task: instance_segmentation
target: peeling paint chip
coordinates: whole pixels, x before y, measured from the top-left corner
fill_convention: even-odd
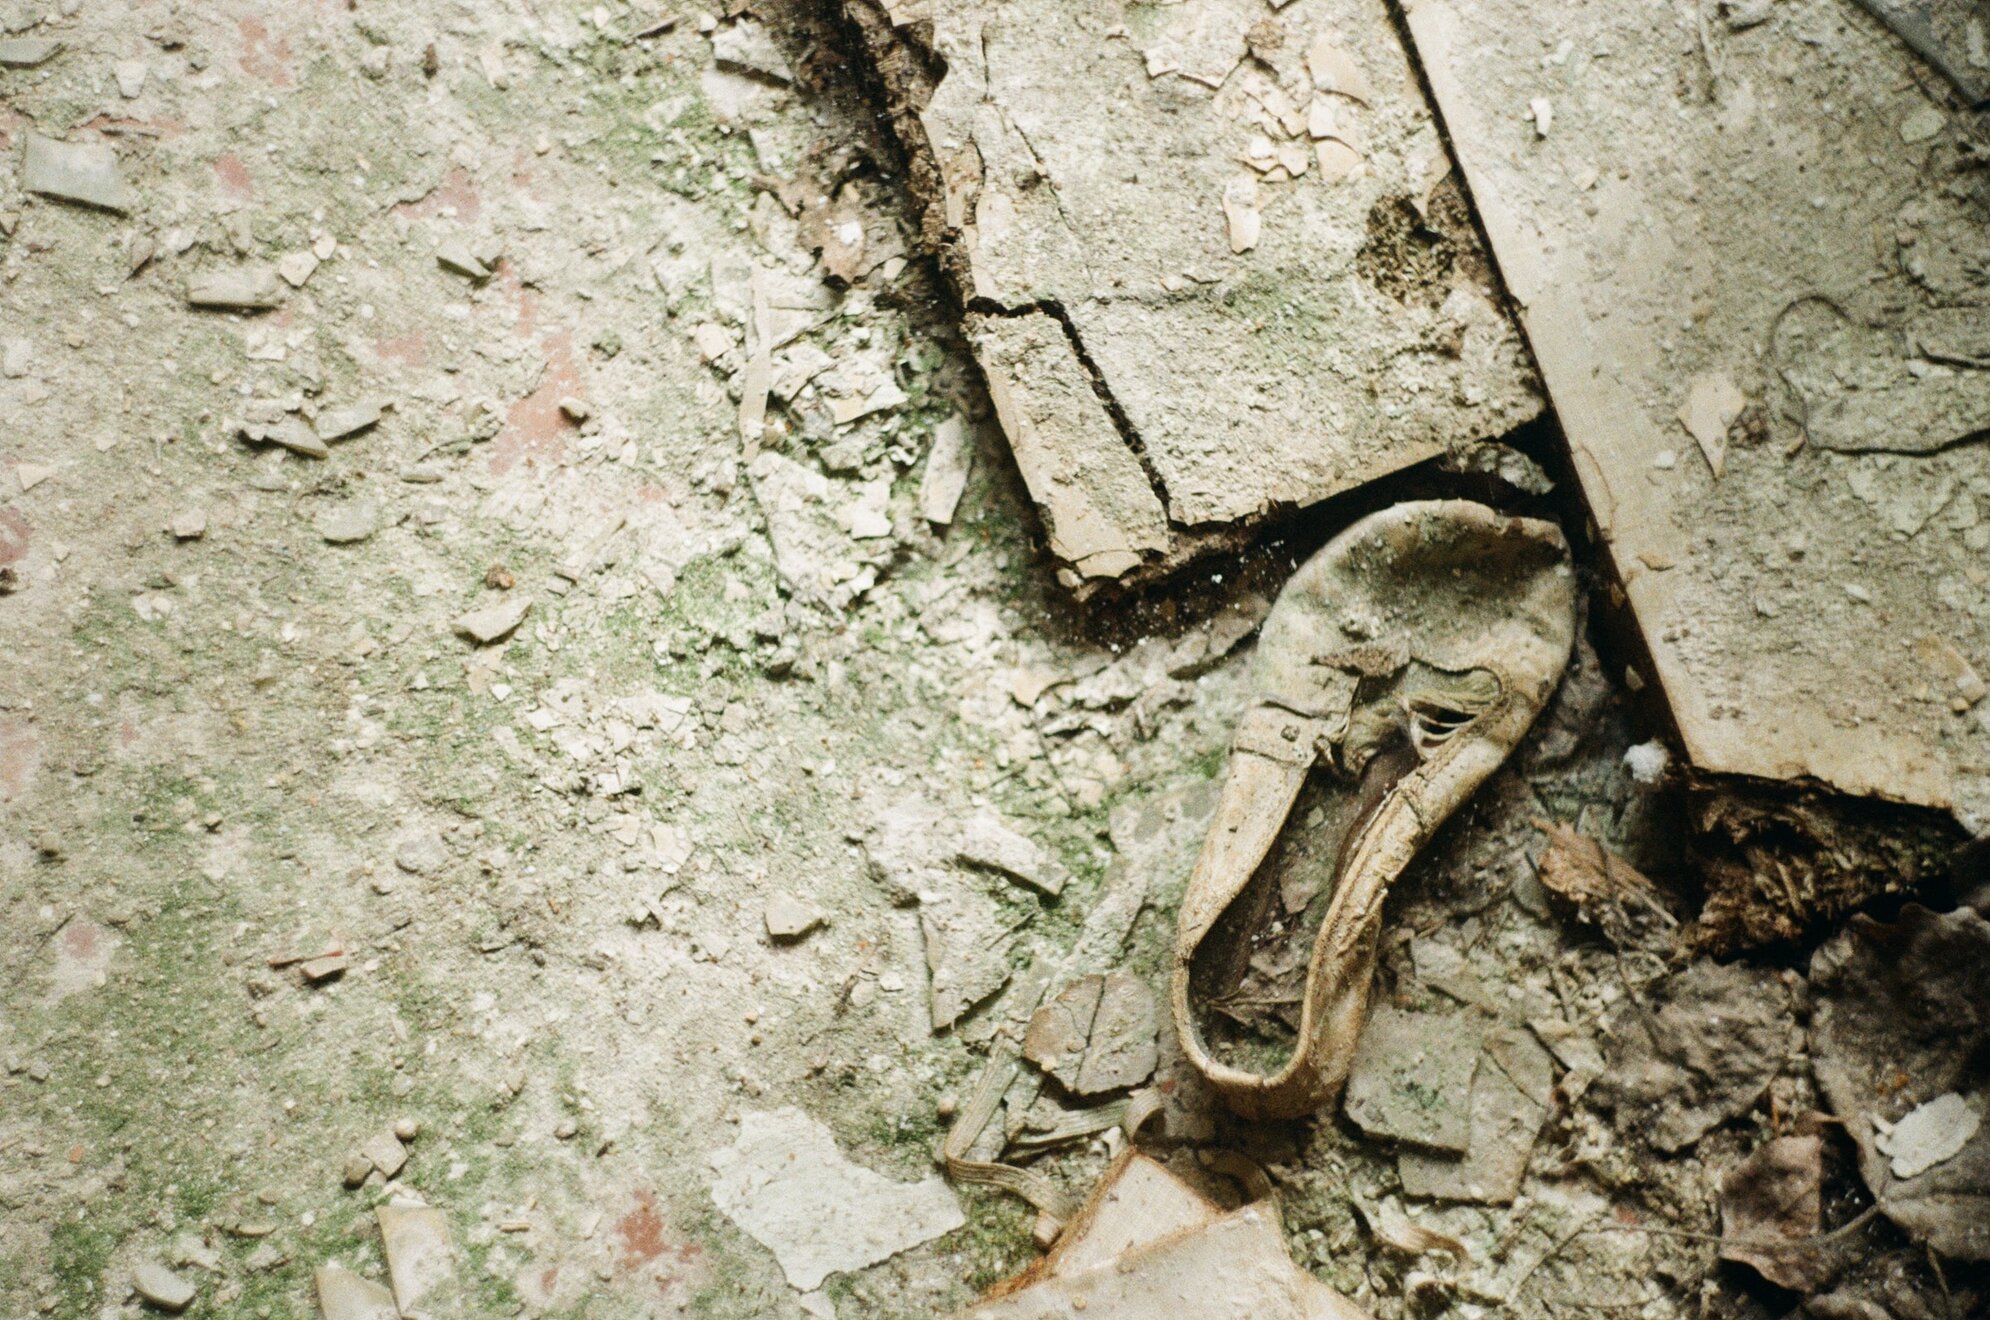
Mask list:
[[[830,1274],[863,1268],[961,1227],[966,1222],[954,1193],[936,1176],[913,1183],[896,1182],[846,1159],[828,1129],[798,1108],[744,1114],[735,1143],[710,1153],[712,1198],[722,1212],[773,1253],[791,1285],[805,1292],[817,1289]]]
[[[1262,221],[1258,201],[1258,188],[1256,179],[1246,176],[1239,176],[1226,185],[1222,197],[1222,204],[1227,223],[1229,244],[1233,254],[1241,254],[1256,248],[1261,235]]]

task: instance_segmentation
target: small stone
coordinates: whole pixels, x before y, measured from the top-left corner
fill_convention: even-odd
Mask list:
[[[328,1263],[317,1268],[314,1274],[319,1306],[324,1320],[399,1320],[399,1310],[395,1305],[393,1295],[387,1288],[335,1263]]]
[[[419,1202],[397,1199],[377,1209],[376,1214],[395,1301],[403,1315],[412,1315],[425,1299],[438,1292],[454,1275],[454,1254],[446,1217],[442,1211]]]
[[[29,191],[64,200],[118,212],[130,210],[135,201],[119,171],[117,157],[108,143],[69,143],[28,132],[21,173],[21,186]]]
[[[1947,122],[1946,116],[1937,108],[1924,104],[1909,113],[1902,122],[1899,131],[1903,142],[1909,145],[1917,145],[1932,139],[1941,133]]]
[[[523,622],[533,603],[528,596],[503,601],[463,615],[454,622],[454,631],[479,645],[491,645],[509,636]]]
[[[16,478],[23,493],[30,491],[54,475],[56,469],[51,466],[39,464],[19,463],[16,467]]]
[[[63,44],[60,40],[45,38],[11,38],[0,40],[0,67],[25,69],[36,67],[52,58],[63,49]]]
[[[476,281],[482,281],[489,278],[492,272],[474,253],[466,240],[459,236],[450,236],[439,243],[436,249],[437,262],[446,269]]]
[[[140,1263],[134,1268],[132,1281],[134,1289],[144,1301],[161,1310],[177,1313],[189,1306],[197,1293],[191,1283],[156,1261],[147,1260]]]
[[[776,893],[767,903],[763,913],[763,919],[770,938],[777,943],[793,943],[824,924],[824,915],[812,906],[786,893]]]
[[[553,1134],[558,1140],[569,1140],[578,1133],[578,1124],[570,1118],[564,1118],[555,1126]]]
[[[398,1137],[390,1128],[379,1132],[368,1138],[360,1147],[359,1154],[365,1158],[387,1178],[394,1178],[407,1162],[407,1151]]]
[[[314,432],[321,441],[328,442],[343,439],[370,429],[381,421],[385,405],[378,400],[365,400],[355,404],[320,411],[314,423]]]
[[[302,288],[320,264],[318,257],[311,251],[301,250],[287,254],[278,260],[276,267],[279,277],[294,288]]]
[[[264,1240],[249,1255],[244,1262],[245,1267],[252,1272],[265,1273],[281,1267],[289,1262],[289,1254],[275,1242]]]
[[[568,395],[560,400],[558,406],[562,414],[572,421],[578,423],[587,420],[592,414],[592,407],[584,400]]]
[[[347,1188],[357,1188],[363,1185],[374,1168],[373,1162],[365,1154],[355,1153],[347,1157],[342,1168],[342,1181]]]
[[[402,840],[395,848],[394,864],[403,871],[417,875],[427,875],[440,871],[449,861],[449,852],[441,837],[433,831],[426,831]]]
[[[172,516],[168,524],[168,531],[175,539],[183,541],[201,539],[207,530],[207,519],[204,511],[193,509],[180,511]]]
[[[338,953],[311,959],[300,964],[300,972],[308,984],[319,984],[343,976],[349,966],[348,955]]]
[[[361,499],[335,504],[320,511],[313,521],[314,527],[326,542],[333,544],[347,544],[361,542],[371,537],[377,529],[380,509],[373,502]]]
[[[147,65],[143,59],[117,61],[113,68],[114,76],[120,95],[125,99],[135,99],[142,93],[147,77]]]
[[[276,270],[259,262],[240,266],[214,269],[189,277],[186,297],[190,306],[213,310],[258,311],[274,308],[283,300]]]
[[[393,1125],[393,1132],[396,1138],[403,1142],[413,1142],[419,1134],[419,1125],[417,1121],[411,1118],[402,1118],[396,1120]]]

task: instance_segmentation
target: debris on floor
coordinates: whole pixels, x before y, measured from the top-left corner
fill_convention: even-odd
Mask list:
[[[1157,1316],[1282,1320],[1365,1320],[1365,1313],[1291,1261],[1273,1202],[1260,1201],[1226,1212],[1145,1156],[1129,1151],[1111,1167],[1049,1255],[1022,1275],[998,1286],[990,1299],[959,1313],[959,1320],[1019,1320],[1084,1315],[1090,1320],[1140,1320]]]
[[[1272,13],[1258,0],[1199,0],[1138,21],[1075,21],[1055,5],[946,0],[916,6],[851,0],[843,6],[883,84],[929,242],[970,314],[968,330],[1016,461],[1075,583],[1171,569],[1195,554],[1229,547],[1272,506],[1305,506],[1466,443],[1507,433],[1539,412],[1540,400],[1426,104],[1384,4],[1363,0],[1289,0]]]
[[[1984,329],[1990,274],[1961,254],[1976,247],[1984,223],[1971,134],[1906,45],[1844,0],[1786,0],[1724,25],[1623,2],[1553,9],[1431,0],[1406,7],[1407,29],[1570,444],[1575,468],[1650,662],[1692,767],[1708,774],[1823,783],[1842,792],[1953,811],[1971,829],[1990,824],[1990,762],[1974,701],[1917,650],[1926,638],[1979,658],[1990,652],[1975,565],[1987,532],[1977,526],[1979,489],[1990,477],[1983,446],[1959,443],[1986,425],[1982,356],[1954,346]],[[1555,132],[1523,143],[1512,128],[1531,98],[1554,93]],[[1891,22],[1917,7],[1872,0]],[[1619,51],[1647,51],[1627,81]],[[1967,26],[1954,5],[1949,43]]]
[[[869,1266],[960,1227],[965,1221],[953,1192],[936,1176],[914,1183],[897,1182],[849,1161],[838,1148],[829,1130],[795,1107],[744,1113],[735,1142],[710,1153],[712,1198],[720,1210],[774,1254],[792,1287],[805,1294],[817,1290],[830,1275]]]

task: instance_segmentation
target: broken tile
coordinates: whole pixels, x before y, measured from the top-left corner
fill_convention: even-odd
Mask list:
[[[1478,1015],[1405,1012],[1385,1004],[1374,1007],[1363,1029],[1350,1069],[1343,1103],[1348,1116],[1368,1135],[1461,1154],[1469,1150],[1472,1130],[1472,1084],[1485,1032]]]
[[[533,602],[530,597],[518,596],[508,598],[458,617],[453,625],[455,631],[480,646],[491,645],[504,639],[517,629],[530,610]]]
[[[1496,1025],[1487,1032],[1484,1052],[1471,1082],[1469,1134],[1466,1152],[1458,1159],[1407,1149],[1399,1155],[1398,1165],[1405,1195],[1419,1198],[1497,1204],[1510,1204],[1518,1194],[1541,1129],[1548,1115],[1554,1079],[1550,1054],[1525,1030]]]
[[[1034,841],[1012,829],[990,810],[982,810],[971,817],[962,830],[957,855],[966,864],[1001,873],[1047,896],[1056,897],[1070,879],[1069,874],[1057,859]]]
[[[314,1273],[319,1308],[324,1320],[399,1320],[400,1313],[395,1305],[393,1295],[387,1288],[335,1263],[328,1263],[317,1268]]]
[[[1158,1060],[1156,1007],[1152,992],[1137,976],[1121,971],[1087,976],[1066,987],[1033,1014],[1025,1037],[1023,1054],[1077,1095],[1085,1096],[1136,1086],[1152,1074]]]
[[[133,208],[136,200],[120,174],[116,153],[106,142],[67,143],[31,132],[25,134],[24,156],[21,168],[21,186],[28,191],[107,210],[123,212]]]
[[[832,1274],[861,1269],[961,1227],[966,1222],[953,1191],[936,1175],[911,1184],[893,1181],[846,1159],[828,1129],[795,1107],[744,1113],[735,1142],[710,1153],[711,1194],[720,1211],[772,1252],[792,1287],[805,1292],[818,1288]]]
[[[777,893],[768,900],[763,911],[763,921],[770,938],[777,943],[793,943],[824,924],[825,916],[820,910],[787,893]]]
[[[446,1215],[442,1210],[418,1201],[396,1198],[375,1210],[394,1299],[403,1315],[410,1315],[425,1304],[433,1304],[438,1297],[446,1294],[455,1274],[455,1256]]]

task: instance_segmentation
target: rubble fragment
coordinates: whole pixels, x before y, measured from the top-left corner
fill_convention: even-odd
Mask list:
[[[763,911],[763,922],[770,938],[777,943],[794,943],[825,923],[826,918],[820,910],[786,893],[777,893],[768,900]]]
[[[1189,1320],[1222,1320],[1248,1316],[1256,1320],[1368,1320],[1364,1312],[1291,1261],[1273,1202],[1259,1202],[1225,1213],[1148,1158],[1129,1151],[1109,1170],[1049,1256],[1031,1271],[998,1287],[990,1298],[956,1314],[958,1320],[1060,1320],[1080,1313],[1088,1320],[1146,1320],[1163,1315]]]
[[[958,857],[964,863],[1003,874],[1047,896],[1057,897],[1069,879],[1069,874],[1055,858],[1033,840],[1011,829],[993,812],[984,810],[975,814],[964,826],[960,839]]]
[[[1024,1040],[1023,1055],[1056,1078],[1075,1095],[1088,1096],[1138,1085],[1153,1073],[1158,1057],[1156,1005],[1151,990],[1137,977],[1122,971],[1090,975],[1066,987],[1033,1014]]]
[[[191,307],[228,311],[261,311],[275,308],[282,303],[282,288],[274,268],[258,262],[235,267],[214,268],[189,277],[185,296]]]
[[[31,132],[24,135],[24,153],[21,166],[21,186],[28,191],[105,210],[124,212],[133,208],[136,199],[122,177],[115,152],[106,142],[64,142]]]
[[[1398,1155],[1398,1167],[1405,1194],[1418,1198],[1498,1204],[1510,1204],[1519,1194],[1536,1141],[1549,1113],[1554,1081],[1553,1063],[1546,1049],[1524,1030],[1496,1025],[1486,1033],[1483,1056],[1471,1079],[1468,1134],[1464,1154],[1459,1159],[1407,1148]]]
[[[63,49],[63,44],[60,40],[51,38],[9,37],[0,39],[0,67],[19,69],[25,69],[37,67],[51,59]]]
[[[420,1201],[397,1198],[377,1208],[376,1215],[395,1302],[405,1317],[445,1296],[455,1276],[455,1254],[445,1213]]]
[[[392,1294],[387,1288],[335,1263],[318,1266],[313,1275],[323,1320],[399,1320],[400,1315]]]
[[[863,1268],[960,1227],[965,1221],[953,1192],[936,1176],[914,1183],[897,1183],[846,1159],[828,1129],[796,1107],[744,1113],[735,1142],[710,1153],[712,1198],[722,1212],[773,1253],[792,1287],[806,1293],[820,1287],[830,1275]]]
[[[1409,1012],[1378,1004],[1368,1016],[1348,1074],[1344,1103],[1348,1117],[1370,1135],[1463,1155],[1470,1147],[1472,1124],[1472,1081],[1479,1067],[1484,1028],[1475,1014],[1438,1014]]]
[[[479,646],[492,645],[503,640],[516,630],[529,612],[533,603],[530,597],[511,597],[460,616],[454,622],[454,630]]]
[[[156,1261],[148,1260],[139,1262],[133,1269],[132,1284],[139,1296],[150,1305],[166,1312],[177,1313],[186,1309],[196,1297],[196,1290],[191,1282]]]
[[[937,527],[951,525],[971,470],[972,453],[965,419],[955,413],[935,426],[919,488],[919,505],[922,516]]]

